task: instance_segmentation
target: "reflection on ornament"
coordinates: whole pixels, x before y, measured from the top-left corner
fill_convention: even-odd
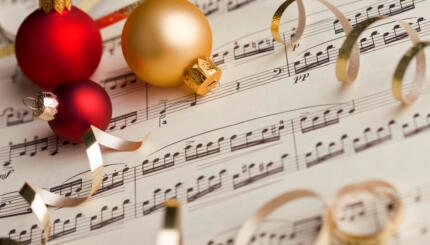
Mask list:
[[[209,59],[212,47],[212,35],[209,23],[203,13],[191,3],[185,0],[147,0],[138,6],[131,14],[125,24],[122,35],[122,48],[124,56],[131,69],[141,79],[151,84],[164,87],[177,86],[185,82],[196,94],[203,95],[215,86],[221,75],[221,70],[214,65]],[[201,64],[206,63],[212,68],[206,70]]]

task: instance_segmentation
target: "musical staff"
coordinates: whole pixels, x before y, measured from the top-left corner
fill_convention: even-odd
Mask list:
[[[304,116],[300,119],[300,125],[301,131],[302,133],[306,133],[326,127],[339,123],[339,119],[342,115],[343,114],[351,114],[355,112],[355,104],[354,99],[351,103],[351,108],[347,108],[346,111],[344,108],[338,109],[338,110],[334,112],[328,109],[321,113],[321,115],[315,115],[311,118]]]
[[[0,128],[5,127],[10,127],[27,123],[31,122],[34,120],[32,111],[29,109],[23,109],[21,108],[17,109],[10,107],[6,107],[0,115]]]
[[[388,124],[387,128],[389,129],[387,130],[383,127],[378,128],[375,133],[376,135],[373,140],[369,138],[371,137],[369,135],[371,132],[371,128],[367,127],[364,131],[363,136],[362,138],[356,138],[353,140],[354,148],[355,151],[358,152],[366,150],[370,148],[386,142],[390,140],[392,140],[392,136],[391,127],[395,124],[395,120],[391,120]]]
[[[249,185],[260,180],[276,174],[284,171],[284,167],[283,165],[277,166],[272,162],[270,162],[265,164],[263,163],[258,164],[258,169],[256,174],[253,174],[253,169],[257,166],[253,163],[249,165],[244,165],[245,172],[242,174],[246,176],[243,178],[240,177],[240,174],[237,174],[233,175],[233,187],[234,189],[238,189]]]
[[[174,113],[189,108],[197,104],[197,98],[193,95],[166,101],[158,105],[150,106],[145,109],[130,113],[134,115],[125,114],[112,119],[111,126],[114,130],[120,128],[124,128],[132,122],[117,128],[115,124],[119,121],[122,122],[124,118],[129,119],[135,123],[137,123],[151,119],[158,118],[160,127],[167,123],[167,114]],[[299,73],[318,68],[322,65],[328,65],[335,61],[329,57],[335,57],[337,51],[332,44],[325,47],[325,52],[320,51],[316,53],[315,57],[311,57],[311,52],[306,52],[302,61],[296,61],[284,67],[275,69],[280,71],[277,76],[273,76],[273,70],[261,73],[263,74],[256,76],[266,81],[265,83],[275,82],[290,76],[294,76]],[[240,92],[257,87],[262,85],[260,81],[255,81],[246,79],[248,81],[236,81],[235,86],[231,86],[231,83],[227,83],[227,86],[221,88],[218,94],[211,94],[202,98],[199,104],[205,103],[231,95],[233,93]],[[126,92],[120,90],[126,87],[118,84],[127,84],[123,81],[131,81],[133,86],[137,85],[140,89],[146,87],[133,82],[137,81],[134,75],[128,72],[122,75],[109,78],[101,82],[101,84],[113,91],[117,96],[121,95]],[[386,46],[383,35],[376,36],[373,32],[368,40],[373,40],[371,46],[362,46],[362,52],[375,51]],[[417,30],[423,32],[428,32],[428,26],[423,17],[418,17],[415,24]],[[402,38],[395,40],[395,42],[406,41]],[[268,79],[262,78],[260,75],[267,76],[270,72]],[[325,53],[327,58],[319,58]],[[304,64],[299,68],[296,67],[300,64]],[[189,101],[194,101],[191,105]],[[136,89],[131,87],[129,89]]]
[[[125,211],[126,205],[130,204],[130,199],[127,199],[123,201],[122,206],[122,212],[118,210],[118,206],[114,206],[111,210],[109,219],[104,218],[104,213],[108,210],[108,206],[103,206],[100,211],[100,215],[99,222],[95,222],[95,220],[99,219],[97,215],[91,217],[90,222],[90,231],[100,229],[111,224],[125,219]]]
[[[201,176],[197,178],[196,188],[192,187],[187,189],[187,201],[188,203],[192,202],[209,194],[221,188],[222,186],[222,180],[223,176],[227,171],[224,169],[219,172],[218,177],[218,181],[215,183],[213,183],[216,178],[215,175],[210,176],[207,180],[207,187],[203,189],[201,189],[201,184],[200,182],[204,180],[206,176]]]
[[[53,229],[52,231],[52,235],[50,235],[49,240],[52,240],[60,238],[77,232],[78,222],[79,219],[82,218],[82,213],[78,213],[75,217],[73,223],[68,219],[63,222],[62,225],[57,225],[61,223],[61,220],[59,219],[54,220],[52,225]],[[62,228],[60,232],[57,226],[59,226]],[[31,242],[31,238],[30,236],[30,240]]]
[[[220,153],[221,151],[221,147],[220,143],[224,141],[224,137],[222,137],[218,139],[217,143],[214,147],[214,143],[212,141],[207,143],[205,148],[207,149],[203,150],[199,150],[203,147],[203,144],[197,144],[194,148],[193,153],[188,153],[193,149],[192,145],[188,145],[185,149],[185,161],[189,161],[205,157],[214,154]]]
[[[337,146],[336,142],[330,142],[326,148],[327,148],[327,153],[321,153],[321,148],[323,148],[323,142],[318,142],[315,146],[315,151],[306,153],[305,158],[306,166],[309,168],[319,164],[323,162],[339,156],[345,153],[345,148],[344,141],[349,137],[345,134],[341,136],[341,137],[339,146]],[[314,154],[314,159],[310,160],[309,159],[313,157]]]
[[[210,16],[215,14],[219,14],[232,11],[237,10],[246,6],[256,1],[254,0],[194,0],[193,2],[206,16]]]
[[[415,0],[397,0],[399,1],[388,2],[384,4],[376,4],[372,6],[367,7],[363,12],[356,13],[353,17],[353,22],[351,23],[353,27],[370,18],[376,16],[385,15],[390,16],[394,16],[415,9]],[[333,28],[335,34],[343,33],[343,30],[337,18],[333,23]],[[347,19],[351,22],[351,18]]]
[[[193,148],[188,145],[182,151],[162,153],[162,157],[156,157],[151,160],[149,159],[143,160],[141,164],[136,166],[140,177],[156,174],[162,171],[168,171],[174,166],[185,166],[188,162],[210,157],[214,157],[220,154],[227,154],[239,150],[231,146],[241,146],[242,150],[251,147],[257,147],[267,141],[273,142],[280,141],[282,137],[287,136],[293,133],[291,129],[286,129],[283,120],[276,124],[272,125],[241,134],[235,134],[229,137],[219,137],[215,144],[210,141],[205,145],[201,142]],[[341,135],[338,142],[332,141],[327,144],[321,141],[316,143],[314,151],[299,154],[295,157],[299,160],[297,167],[293,157],[285,159],[285,157],[277,161],[273,161],[272,165],[268,166],[267,171],[263,171],[257,175],[246,180],[237,185],[238,187],[270,175],[282,172],[300,171],[307,168],[313,167],[327,161],[341,157],[345,157],[352,153],[345,154],[347,147],[351,147],[356,154],[372,147],[375,147],[390,140],[394,140],[391,132],[395,129],[404,132],[409,132],[403,124],[398,124],[390,120],[385,127],[379,127],[374,132],[369,128],[364,128],[362,136],[358,137],[352,137],[346,134]],[[332,106],[330,110],[325,109],[317,111],[313,114],[309,114],[307,118],[313,118],[319,115],[326,115],[327,119],[330,113],[340,117],[352,116],[356,113],[349,113],[352,109],[358,113],[378,108],[382,105],[395,103],[391,98],[386,101],[381,101],[378,96],[373,97],[377,103],[373,103],[372,95],[364,99],[357,99],[353,101],[338,105]],[[132,173],[125,167],[121,173],[117,172],[104,179],[103,186],[97,193],[105,192],[120,186],[132,180]],[[84,193],[90,189],[90,180],[82,181],[82,189],[74,187],[71,192],[68,183],[61,187],[56,187],[55,192],[65,195],[70,192],[72,197],[80,192]],[[28,207],[24,204],[22,208],[11,213],[8,208],[0,209],[0,218],[15,214],[19,215],[28,212]],[[303,125],[303,115],[292,119],[293,123],[299,125]],[[417,121],[417,126],[422,128],[428,117],[420,122]],[[294,133],[303,133],[302,128],[296,127]],[[430,93],[430,83],[426,88],[425,93]],[[24,201],[17,197],[15,205]],[[256,168],[255,164],[251,169],[251,174]],[[415,114],[414,119],[418,120],[420,118]],[[405,134],[403,139],[407,139],[409,135]],[[224,138],[234,138],[228,141]],[[286,153],[291,156],[291,151]],[[292,120],[286,117],[285,120]],[[395,140],[402,140],[399,137]],[[390,91],[385,91],[388,95]],[[195,157],[200,155],[200,159]],[[238,176],[235,180],[239,181]],[[346,113],[338,113],[341,111]],[[418,132],[426,132],[422,130]]]
[[[415,113],[413,117],[413,124],[412,122],[413,129],[411,130],[408,129],[411,128],[410,124],[408,123],[403,124],[402,127],[404,137],[407,138],[418,134],[430,129],[430,112],[426,117],[424,121],[419,113]],[[420,126],[419,121],[421,119],[423,124],[424,125]]]
[[[77,233],[77,227],[79,227],[79,233],[86,234],[92,230],[100,229],[118,222],[130,220],[148,215],[162,208],[162,202],[170,198],[185,198],[190,204],[196,200],[216,190],[224,189],[228,189],[221,181],[228,172],[222,169],[218,174],[218,180],[212,176],[207,179],[207,188],[200,186],[204,181],[205,177],[199,176],[196,180],[197,186],[185,189],[181,187],[184,185],[180,182],[175,185],[174,194],[172,190],[167,188],[162,199],[159,194],[163,193],[162,189],[156,189],[153,193],[152,206],[148,200],[141,203],[142,210],[141,215],[134,217],[126,214],[133,212],[132,202],[130,199],[126,199],[122,202],[122,206],[113,206],[110,210],[108,206],[102,206],[98,215],[89,216],[79,213],[75,216],[74,223],[69,220],[64,220],[62,229],[56,228],[50,236],[51,239],[59,238],[73,233]],[[315,234],[319,229],[321,222],[320,216],[314,216],[293,222],[292,228],[290,232],[285,233],[282,239],[295,239],[300,236],[306,236],[306,230],[311,231]],[[347,213],[344,219],[354,220],[353,216],[357,215],[362,216],[366,212],[370,212],[359,207],[362,205],[358,204],[351,204],[351,208],[355,210],[354,213]],[[420,201],[430,201],[430,183],[420,186]],[[401,195],[408,206],[416,203],[415,188]],[[43,232],[36,226],[33,226],[28,234],[31,234],[32,237],[39,237],[43,240],[43,236],[37,236]],[[56,219],[53,222],[53,226],[60,226],[62,220]],[[9,232],[12,237],[16,232],[15,228]],[[225,184],[235,184],[233,181]],[[23,237],[19,240],[27,239]]]
[[[54,156],[59,153],[59,148],[67,145],[77,145],[75,144],[71,144],[67,141],[61,140],[57,137],[53,136],[54,137],[48,137],[40,138],[34,135],[33,140],[27,140],[26,137],[22,143],[16,143],[10,142],[7,148],[3,147],[0,151],[0,158],[2,161],[4,167],[9,166],[11,163],[13,158],[27,156],[35,157],[39,152],[49,151],[49,155]]]
[[[281,67],[279,67],[261,72],[252,76],[232,82],[224,82],[225,85],[220,87],[217,93],[210,94],[201,98],[197,98],[193,95],[186,96],[169,100],[163,100],[160,104],[148,106],[147,108],[136,111],[137,117],[135,124],[153,119],[157,119],[160,127],[168,122],[166,118],[168,114],[174,113],[216,100],[227,97],[233,94],[256,88],[265,84],[273,83],[292,76],[295,76],[303,72],[334,63],[335,59],[330,57],[336,57],[337,51],[334,45],[329,45],[324,48],[325,51],[318,51],[314,57],[310,52],[306,52],[304,58]],[[373,40],[372,46],[362,46],[362,52],[375,51],[389,46],[393,44],[385,45],[382,34],[377,33],[370,36],[367,40]],[[430,27],[427,21],[422,21],[420,16],[413,25],[420,25],[421,32],[426,32],[430,31]],[[399,39],[394,43],[408,41],[405,39]],[[326,54],[326,58],[320,59],[324,54]],[[140,86],[143,88],[146,86]],[[296,67],[297,73],[295,72]]]
[[[393,109],[396,105],[387,86],[361,87],[342,98],[332,98],[339,86],[317,83],[329,66],[333,66],[344,34],[334,17],[318,7],[309,16],[311,21],[302,41],[290,50],[273,40],[266,30],[254,30],[249,26],[232,37],[220,37],[224,43],[214,43],[213,60],[225,70],[226,78],[213,92],[203,97],[177,90],[162,90],[140,81],[134,74],[110,61],[121,56],[121,40],[117,32],[104,42],[104,55],[100,70],[94,75],[118,107],[108,127],[107,132],[124,130],[120,133],[130,137],[143,128],[152,131],[160,138],[136,155],[118,156],[106,152],[106,166],[101,190],[81,209],[50,209],[52,228],[49,238],[57,243],[72,239],[86,245],[85,238],[97,233],[102,241],[105,231],[118,232],[124,224],[139,221],[146,233],[156,229],[146,224],[149,216],[163,211],[163,202],[176,197],[185,207],[193,225],[200,225],[199,219],[207,219],[214,210],[225,215],[221,207],[229,207],[235,211],[241,208],[238,196],[270,198],[283,190],[275,188],[282,184],[282,188],[289,189],[297,179],[305,179],[309,185],[315,182],[312,176],[336,173],[341,165],[347,174],[359,166],[349,159],[358,154],[366,159],[376,152],[426,139],[430,126],[430,113],[423,104],[429,102],[430,80],[425,81],[421,102],[397,115]],[[28,129],[34,126],[32,115],[8,102],[0,113],[0,130],[19,133],[5,137],[0,148],[0,161],[3,167],[0,177],[9,187],[0,194],[0,219],[4,220],[4,235],[26,244],[40,244],[44,240],[42,227],[29,223],[31,209],[14,189],[19,177],[24,175],[27,162],[40,161],[45,168],[48,162],[65,161],[72,162],[80,157],[74,145],[55,136]],[[405,20],[424,38],[430,33],[430,21],[422,9],[429,5],[427,0],[388,0],[345,3],[335,0],[334,4],[343,9],[353,26],[381,13]],[[306,217],[294,217],[275,229],[265,228],[255,235],[250,244],[309,244],[321,227],[322,216],[308,213]],[[403,31],[394,22],[385,22],[363,34],[358,44],[361,53],[372,59],[381,53],[396,52],[408,41]],[[66,165],[64,171],[54,178],[44,180],[42,184],[47,190],[68,197],[84,197],[91,187],[90,172]],[[196,4],[217,23],[220,14],[244,8],[233,15],[242,16],[243,11],[259,9],[265,3],[251,0],[194,0]],[[374,215],[372,208],[359,202],[348,202],[341,217],[346,225]],[[193,243],[218,244],[234,244],[234,232],[219,239],[210,237],[221,232],[213,228],[222,222],[212,215],[213,223],[201,228],[203,235]],[[427,205],[430,198],[430,183],[414,186],[402,195],[402,200],[412,205]],[[287,40],[293,36],[296,30],[288,27],[290,20],[281,25],[286,31],[280,34]],[[198,124],[197,120],[192,120],[184,127],[191,115],[206,122],[208,114],[214,116],[210,123]],[[15,226],[6,224],[11,217],[24,222]],[[127,98],[143,98],[139,103],[124,104]],[[234,22],[226,16],[222,23],[228,23],[236,33]],[[324,90],[320,98],[304,92]],[[336,185],[349,180],[346,176],[336,181]],[[170,135],[179,129],[181,137]],[[225,118],[218,117],[220,107]],[[251,204],[242,211],[256,208]],[[230,220],[224,227],[234,227]],[[261,14],[270,14],[262,7]],[[404,89],[411,89],[410,84],[405,84]],[[21,85],[20,81],[9,86]],[[231,104],[232,110],[224,109]],[[242,219],[249,214],[244,212]],[[114,158],[115,164],[109,164]],[[380,166],[387,167],[385,162]]]
[[[125,222],[143,217],[163,208],[162,204],[163,200],[171,197],[165,194],[171,192],[166,190],[163,198],[158,197],[164,192],[160,189],[156,189],[153,194],[152,205],[148,208],[150,201],[145,201],[137,204],[141,207],[141,212],[136,218],[133,214],[134,210],[132,199],[124,199],[120,205],[110,207],[106,205],[100,208],[97,215],[89,215],[81,213],[77,213],[72,219],[64,219],[63,223],[60,218],[53,220],[52,227],[56,227],[50,235],[50,239],[65,237],[71,234],[82,236],[89,233],[93,230],[103,229],[105,227],[113,225],[119,222]],[[321,227],[322,217],[318,216],[311,216],[292,221],[288,227],[282,226],[282,235],[276,237],[285,240],[292,240],[303,239],[310,236],[310,234],[316,235]],[[354,222],[357,216],[361,217],[367,213],[375,212],[374,207],[370,205],[364,206],[358,201],[345,206],[343,214],[339,218],[344,221]],[[21,238],[17,241],[29,240],[31,244],[35,243],[34,238],[38,238],[43,241],[43,232],[37,225],[33,225],[30,229],[21,231]],[[414,188],[402,194],[405,205],[410,206],[416,205],[413,195]],[[425,198],[420,201],[430,201],[430,183],[420,186],[422,191],[426,193]],[[9,233],[13,239],[18,233],[16,229],[12,229]],[[271,238],[266,232],[261,238]],[[234,241],[229,238],[228,240]]]
[[[67,197],[71,196],[75,193],[79,193],[82,189],[82,178],[57,186],[53,187],[48,190],[51,192],[56,193],[60,195],[63,195]]]
[[[272,125],[269,130],[269,128],[264,128],[259,135],[255,136],[254,136],[252,131],[245,134],[245,140],[244,142],[239,144],[235,144],[236,139],[238,138],[237,135],[232,135],[230,138],[230,149],[232,152],[235,151],[255,146],[272,142],[281,140],[280,139],[280,131],[284,129],[284,125],[283,121],[280,121],[279,126]]]

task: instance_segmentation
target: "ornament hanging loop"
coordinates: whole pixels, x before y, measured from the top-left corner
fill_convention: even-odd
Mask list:
[[[28,97],[24,97],[22,101],[25,107],[26,107],[32,110],[33,111],[37,110],[36,105],[35,107],[36,102],[36,98],[29,96]]]
[[[183,79],[185,84],[191,89],[198,95],[204,95],[214,88],[217,84],[221,77],[222,71],[217,67],[213,61],[208,58],[199,58],[187,69]]]
[[[58,103],[56,95],[50,92],[39,92],[39,94],[35,97],[27,97],[23,98],[23,103],[25,106],[33,111],[33,115],[37,118],[47,121],[53,120],[55,116],[57,113],[57,109]]]
[[[70,12],[72,5],[72,0],[39,0],[39,5],[42,10],[47,14],[53,9],[59,13],[60,13],[65,9],[69,10]]]

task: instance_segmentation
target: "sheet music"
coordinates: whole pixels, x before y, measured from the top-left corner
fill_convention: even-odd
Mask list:
[[[129,139],[136,139],[150,132],[147,144],[140,151],[133,153],[104,152],[105,174],[102,187],[90,201],[76,208],[49,209],[52,221],[51,244],[154,244],[156,234],[161,225],[163,200],[174,197],[178,198],[182,205],[184,244],[208,245],[231,244],[241,224],[259,207],[280,193],[298,188],[315,190],[328,200],[344,185],[371,179],[384,179],[398,188],[406,208],[406,215],[398,234],[391,244],[428,244],[430,191],[428,146],[430,142],[430,80],[426,80],[422,96],[413,106],[404,107],[394,100],[390,90],[392,73],[398,61],[412,43],[392,19],[376,24],[363,34],[359,43],[362,64],[357,82],[348,87],[335,80],[334,65],[338,50],[345,36],[334,16],[320,4],[305,0],[308,16],[303,40],[290,51],[272,39],[269,28],[272,15],[282,0],[193,0],[208,17],[213,31],[214,44],[212,58],[223,71],[221,83],[205,97],[195,96],[186,87],[170,88],[157,88],[137,79],[127,67],[121,53],[120,34],[124,21],[102,31],[105,42],[102,61],[92,79],[105,88],[112,99],[114,114],[107,132]],[[43,237],[39,224],[17,191],[26,180],[52,191],[67,196],[84,196],[90,189],[90,174],[84,147],[67,142],[55,136],[46,122],[36,120],[21,102],[22,98],[36,93],[39,89],[26,80],[13,57],[0,59],[0,184],[0,235],[16,239],[26,244],[41,244]],[[251,244],[311,244],[322,222],[323,207],[315,202],[302,202],[265,221]],[[430,38],[429,0],[331,0],[354,25],[370,17],[382,14],[405,20],[417,30],[422,40]],[[361,200],[346,206],[342,219],[345,225],[365,224],[368,229],[378,229],[378,208]],[[295,33],[296,8],[294,3],[286,12],[281,25],[282,36],[287,40]],[[131,1],[103,1],[89,12],[95,19]],[[0,1],[0,12],[17,11],[17,5],[30,5],[29,1]]]

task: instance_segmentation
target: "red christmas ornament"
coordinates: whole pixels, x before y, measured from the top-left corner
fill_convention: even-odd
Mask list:
[[[101,86],[90,80],[84,79],[67,82],[61,84],[51,92],[41,92],[37,98],[32,98],[34,105],[30,107],[34,110],[34,115],[39,118],[49,121],[49,125],[57,135],[73,143],[82,143],[81,136],[93,125],[102,130],[106,129],[110,122],[112,111],[112,107],[110,99],[107,93]]]
[[[49,121],[50,126],[56,134],[72,142],[82,142],[81,137],[84,133],[92,124],[102,130],[105,130],[109,124],[112,114],[112,105],[109,96],[103,88],[90,80],[80,80],[71,82],[64,83],[58,86],[53,92],[57,97],[58,104],[57,113],[54,117],[54,120]]]
[[[102,53],[102,38],[98,27],[91,17],[79,9],[73,6],[69,9],[65,6],[61,8],[51,9],[57,5],[48,5],[35,11],[27,17],[21,25],[16,36],[15,49],[17,60],[24,74],[34,83],[44,88],[52,90],[60,84],[67,81],[89,78],[93,73],[97,67],[100,61]],[[40,1],[41,4],[51,1],[55,4],[56,0],[50,0],[46,1]]]

